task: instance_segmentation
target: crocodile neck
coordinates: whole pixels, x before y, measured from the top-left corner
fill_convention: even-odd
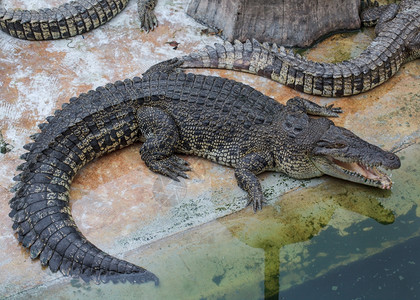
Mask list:
[[[128,0],[123,0],[107,1],[103,0],[93,1],[80,1],[72,1],[51,9],[28,10],[0,8],[0,29],[11,36],[27,40],[42,40],[63,39],[77,35],[83,34],[104,24],[110,20],[126,7]]]
[[[181,58],[184,62],[181,68],[208,68],[231,69],[260,75],[273,80],[302,92],[309,94],[330,97],[350,96],[368,91],[385,82],[395,74],[403,63],[420,57],[420,52],[410,52],[407,48],[408,40],[415,35],[420,17],[420,10],[400,11],[388,25],[384,26],[366,50],[357,57],[353,59],[339,63],[322,63],[311,61],[275,45],[261,44],[255,40],[243,42],[236,41],[232,44],[228,42],[217,44],[213,47],[207,46],[204,50]]]

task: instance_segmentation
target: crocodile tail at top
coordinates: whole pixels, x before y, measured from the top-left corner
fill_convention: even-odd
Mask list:
[[[215,44],[214,47],[207,46],[202,50],[180,58],[183,62],[181,68],[211,68],[235,70],[263,76],[307,94],[330,97],[338,97],[358,94],[369,90],[383,83],[395,74],[403,63],[407,60],[404,42],[399,36],[405,28],[394,30],[393,34],[381,33],[365,51],[353,59],[339,63],[322,63],[309,60],[282,47],[278,47],[276,44],[270,45],[266,43],[262,44],[255,40],[248,40],[244,43],[236,41],[232,44],[228,42],[221,44]]]
[[[118,14],[127,4],[129,0],[118,0],[114,1],[104,0],[79,0],[66,3],[57,7],[34,10],[30,10],[10,9],[0,8],[0,29],[6,33],[14,37],[27,40],[44,40],[63,39],[85,33],[106,23]]]

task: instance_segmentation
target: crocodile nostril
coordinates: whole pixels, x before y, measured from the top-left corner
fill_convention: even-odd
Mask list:
[[[387,155],[386,153],[386,158],[390,160],[395,160],[396,159],[396,155],[392,153],[388,153]]]
[[[387,160],[388,161],[384,163],[389,167],[393,169],[398,169],[401,165],[401,164],[400,160],[398,156],[392,153],[387,153],[385,156],[385,157]]]

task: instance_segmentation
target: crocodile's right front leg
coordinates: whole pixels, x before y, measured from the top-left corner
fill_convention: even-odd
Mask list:
[[[158,0],[138,0],[137,3],[138,7],[138,11],[140,22],[140,24],[141,28],[148,32],[158,26],[158,22],[156,17],[153,11],[156,5],[157,1]]]
[[[137,119],[141,133],[145,136],[145,141],[140,150],[141,157],[151,171],[167,176],[179,182],[178,176],[185,178],[189,176],[184,172],[192,170],[191,169],[186,161],[174,155],[175,146],[178,142],[179,136],[175,123],[171,117],[161,109],[153,107],[143,107],[138,110],[137,115]]]
[[[259,181],[256,175],[257,175],[263,172],[273,165],[272,157],[269,153],[263,152],[257,153],[251,153],[241,158],[241,159],[235,168],[235,176],[237,180],[239,187],[248,193],[248,201],[247,206],[252,205],[255,213],[259,209],[261,209],[264,202],[262,189]]]

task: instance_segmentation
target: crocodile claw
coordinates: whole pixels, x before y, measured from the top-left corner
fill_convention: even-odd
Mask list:
[[[158,22],[156,17],[154,13],[151,11],[146,11],[144,15],[142,16],[140,16],[140,27],[148,33],[151,31],[152,31],[158,26]]]
[[[188,162],[183,159],[176,156],[172,156],[167,158],[158,160],[154,160],[147,163],[148,167],[154,172],[164,175],[176,181],[179,181],[179,176],[188,179],[189,177],[185,172],[192,170]]]
[[[337,114],[342,113],[343,113],[343,109],[342,111],[341,107],[334,107],[333,108],[334,104],[329,104],[331,105],[325,106],[326,111],[330,114],[331,117],[336,117],[340,116]]]
[[[361,6],[362,4],[362,9],[365,9],[373,7],[379,7],[379,5],[378,1],[374,0],[376,1],[366,0],[367,1],[363,0],[362,1]]]
[[[138,11],[140,23],[140,27],[148,33],[148,32],[152,31],[158,26],[158,22],[156,17],[153,11],[155,7],[156,3],[156,0],[138,0]]]
[[[268,204],[264,200],[263,194],[262,193],[260,194],[254,194],[249,196],[249,199],[246,205],[246,206],[250,206],[252,203],[252,205],[254,212],[257,212],[258,208],[260,210],[262,210],[262,206]]]

